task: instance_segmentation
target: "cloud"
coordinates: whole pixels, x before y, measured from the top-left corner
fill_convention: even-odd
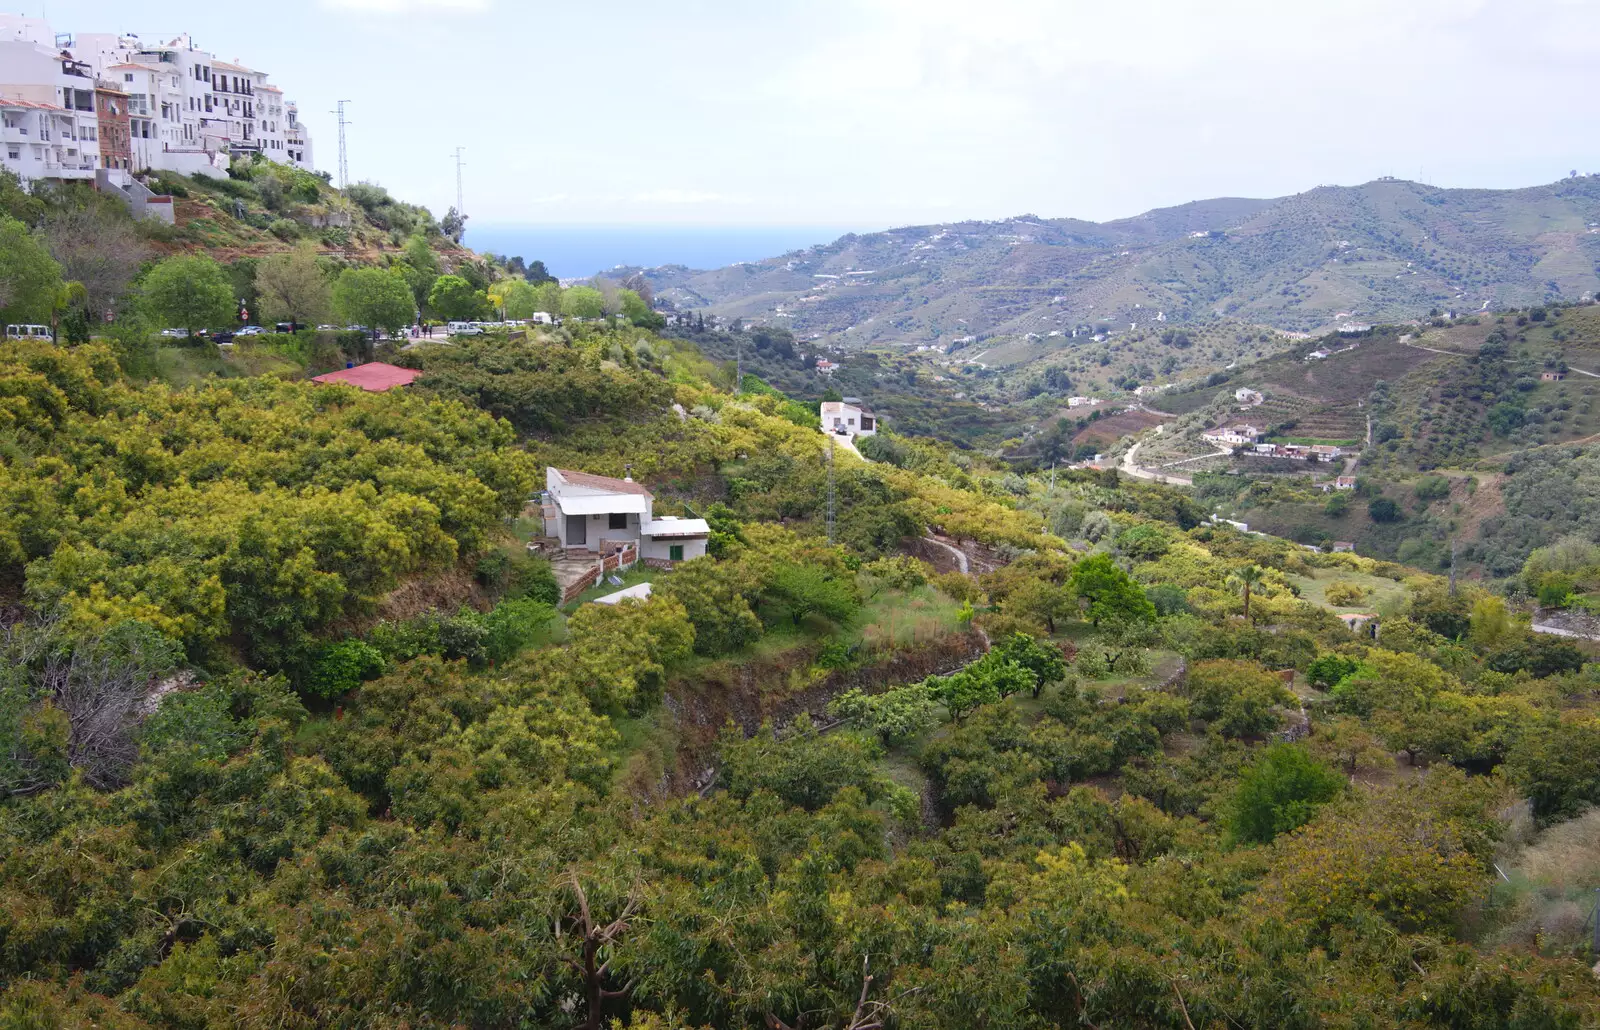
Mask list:
[[[489,10],[492,0],[321,0],[323,6],[332,9],[365,14],[406,15],[438,12],[445,13],[479,13]]]
[[[671,204],[676,205],[722,203],[737,204],[748,203],[748,199],[728,196],[720,193],[703,191],[665,188],[632,194],[627,198],[631,203],[650,204]]]

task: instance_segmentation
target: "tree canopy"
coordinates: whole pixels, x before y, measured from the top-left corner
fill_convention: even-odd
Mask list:
[[[181,256],[164,260],[152,268],[143,279],[141,289],[146,307],[155,319],[173,327],[188,330],[192,333],[209,328],[222,328],[235,324],[237,301],[233,286],[224,270],[211,258],[200,256]]]
[[[364,325],[374,330],[395,332],[412,321],[416,313],[414,297],[404,278],[396,273],[373,268],[348,268],[341,273],[334,286],[332,298],[335,309],[349,323]]]

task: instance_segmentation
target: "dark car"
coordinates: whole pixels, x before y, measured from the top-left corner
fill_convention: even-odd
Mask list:
[[[307,326],[294,322],[277,322],[274,327],[274,332],[279,333],[292,333],[307,328]]]

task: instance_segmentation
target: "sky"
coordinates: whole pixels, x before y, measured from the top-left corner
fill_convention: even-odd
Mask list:
[[[1548,182],[1574,171],[1600,171],[1593,72],[1600,49],[1600,3],[1595,0],[813,0],[614,0],[602,7],[537,0],[277,0],[268,6],[173,0],[158,5],[94,0],[54,0],[18,13],[44,14],[59,31],[133,31],[148,39],[189,31],[204,50],[270,73],[312,129],[318,166],[336,166],[335,100],[348,99],[350,175],[442,212],[456,201],[454,148],[463,146],[465,207],[475,226],[560,223],[743,226],[886,226],[1023,214],[1103,220],[1210,196],[1280,196],[1328,183],[1355,184],[1388,174],[1442,186],[1513,187]]]

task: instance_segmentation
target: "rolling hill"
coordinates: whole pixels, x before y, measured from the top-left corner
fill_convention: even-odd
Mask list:
[[[1600,306],[1586,304],[1489,313],[1404,331],[1391,325],[1350,340],[1324,360],[1306,360],[1310,342],[1220,376],[1199,387],[1160,395],[1158,405],[1178,417],[1196,415],[1182,424],[1191,441],[1197,426],[1229,419],[1250,420],[1278,437],[1334,442],[1359,448],[1357,504],[1332,503],[1310,485],[1321,469],[1287,462],[1281,469],[1245,457],[1211,464],[1211,470],[1237,473],[1197,482],[1200,497],[1257,528],[1310,543],[1331,539],[1352,540],[1362,552],[1438,569],[1447,568],[1455,541],[1458,564],[1470,574],[1514,575],[1532,550],[1572,535],[1590,537],[1597,533],[1594,460],[1600,420]],[[1397,518],[1373,520],[1365,503],[1382,495],[1398,504]],[[1165,439],[1141,452],[1146,461],[1180,456],[1179,440]],[[1240,414],[1232,396],[1241,387],[1259,391],[1264,400]]]
[[[1105,223],[1023,216],[996,222],[959,222],[847,235],[827,244],[757,262],[704,271],[672,266],[644,270],[659,296],[685,308],[788,327],[801,339],[849,349],[878,345],[936,345],[949,350],[1026,341],[1046,353],[1091,336],[1168,323],[1201,323],[1223,319],[1297,332],[1320,332],[1346,324],[1390,322],[1419,317],[1434,308],[1473,310],[1579,298],[1600,288],[1600,177],[1578,177],[1518,190],[1445,189],[1389,178],[1354,187],[1323,187],[1271,200],[1229,198],[1201,201]]]

